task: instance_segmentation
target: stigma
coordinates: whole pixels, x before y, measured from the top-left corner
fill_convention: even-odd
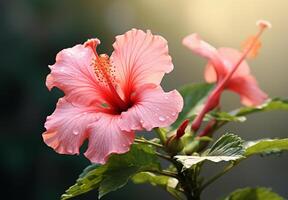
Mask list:
[[[272,28],[272,26],[270,22],[265,20],[258,20],[256,23],[257,26],[263,29],[264,27],[264,29],[267,28]]]

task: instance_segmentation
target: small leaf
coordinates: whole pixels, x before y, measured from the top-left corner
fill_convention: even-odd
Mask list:
[[[206,151],[203,155],[199,156],[175,156],[176,159],[183,164],[183,170],[190,168],[194,165],[204,161],[207,160],[214,162],[227,161],[234,161],[239,159],[243,157],[244,150],[243,143],[244,142],[241,138],[236,135],[232,134],[226,134],[221,137],[213,144],[211,148]]]
[[[197,137],[196,139],[200,141],[207,142],[212,142],[213,140],[214,139],[208,136],[203,136],[201,137]]]
[[[165,176],[157,175],[153,173],[149,172],[141,172],[137,174],[132,178],[132,179],[135,184],[138,184],[149,183],[154,186],[161,186],[166,187],[166,186],[168,182],[169,177]]]
[[[285,139],[265,139],[256,141],[252,141],[246,142],[245,147],[246,148],[245,153],[244,155],[247,157],[256,154],[265,154],[273,152],[282,152],[280,151],[288,150],[288,140],[287,138]]]
[[[207,152],[207,155],[212,156],[214,155],[219,156],[236,156],[243,155],[244,151],[243,145],[244,141],[238,136],[230,133],[226,133],[228,134],[225,134],[218,139]]]
[[[174,124],[172,126],[173,129],[175,129],[186,119],[195,117],[201,107],[202,107],[205,100],[208,95],[214,86],[213,84],[203,83],[199,83],[201,84],[193,84],[187,85],[179,89],[179,91],[182,96],[184,100],[184,106],[181,113],[180,113],[178,118]]]
[[[230,194],[229,196],[224,199],[225,200],[284,200],[284,198],[275,193],[271,191],[271,189],[266,188],[262,187],[254,188],[250,188],[246,187],[248,188],[239,189]]]
[[[268,100],[264,103],[256,107],[244,107],[233,111],[229,113],[225,112],[221,112],[213,111],[205,115],[204,121],[209,121],[213,118],[219,122],[242,122],[246,121],[246,115],[251,114],[258,112],[272,111],[277,110],[284,110],[288,111],[288,100],[284,99],[274,98],[276,99],[270,99]]]
[[[79,195],[87,192],[94,189],[99,189],[99,198],[112,191],[114,191],[124,186],[132,176],[139,172],[147,170],[157,170],[160,168],[160,164],[153,148],[148,145],[140,144],[133,144],[129,152],[125,154],[115,154],[110,157],[108,161],[105,165],[91,165],[84,170],[77,180],[75,185],[71,186],[66,192],[66,193],[61,196],[61,200],[65,200]]]
[[[105,172],[107,168],[104,164],[103,166],[93,164],[93,170],[88,170],[91,169],[91,165],[87,167],[79,177],[74,185],[70,187],[64,192],[66,193],[61,196],[61,200],[65,200],[79,195],[90,191],[94,189],[99,187],[101,180],[102,182],[104,172]]]
[[[224,112],[213,112],[209,115],[208,113],[206,116],[206,118],[211,119],[216,119],[219,123],[219,121],[230,122],[244,122],[246,121],[246,117],[244,116],[239,116],[231,115],[230,113]]]

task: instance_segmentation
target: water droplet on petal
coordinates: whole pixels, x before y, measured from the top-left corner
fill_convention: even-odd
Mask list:
[[[161,109],[157,108],[155,109],[158,111]]]
[[[64,72],[66,70],[64,68],[60,68],[60,72]]]
[[[163,97],[167,100],[170,98],[167,96]]]
[[[167,116],[165,117],[168,119],[171,117]]]
[[[76,135],[80,134],[79,133],[79,131],[77,130],[73,130],[73,134]]]
[[[141,119],[140,122],[142,124],[145,122]]]
[[[175,116],[176,116],[176,113],[175,112],[170,115]]]
[[[160,115],[158,119],[163,122],[164,120],[165,122],[165,117],[161,116]]]

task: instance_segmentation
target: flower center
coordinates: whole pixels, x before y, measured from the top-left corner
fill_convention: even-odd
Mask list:
[[[104,94],[106,102],[112,107],[109,109],[113,109],[113,112],[118,114],[122,112],[127,110],[130,107],[129,104],[122,99],[116,89],[115,67],[110,64],[109,56],[106,54],[102,54],[98,55],[96,51],[96,48],[99,43],[100,45],[100,41],[96,39],[91,39],[86,42],[85,45],[89,47],[93,50],[95,57],[92,61],[91,65],[94,69],[95,74],[97,79],[99,83],[103,87],[108,88],[108,90],[104,90]]]

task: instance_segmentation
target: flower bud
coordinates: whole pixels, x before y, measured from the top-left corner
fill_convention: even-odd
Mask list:
[[[185,133],[185,130],[189,123],[189,119],[185,119],[187,120],[184,120],[177,130],[176,136],[178,139],[182,137]]]
[[[171,135],[173,136],[169,137],[166,143],[166,147],[167,153],[168,151],[171,155],[175,155],[179,152],[182,151],[182,150],[184,147],[183,143],[181,139],[182,138],[178,138],[177,135]]]

